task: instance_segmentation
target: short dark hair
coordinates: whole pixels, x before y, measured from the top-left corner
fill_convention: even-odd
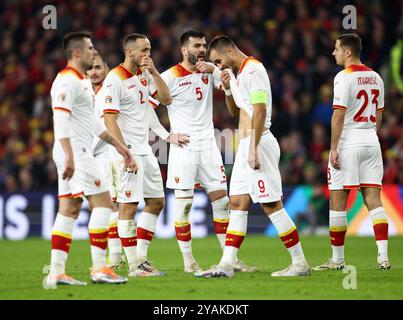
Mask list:
[[[341,46],[349,48],[351,51],[353,56],[358,57],[360,57],[362,48],[362,44],[360,36],[354,33],[347,33],[339,36],[338,39],[340,43]]]
[[[147,39],[147,36],[146,36],[142,34],[134,33],[126,36],[123,41],[123,47],[125,50],[127,43],[131,42],[135,42],[138,39]]]
[[[221,35],[214,37],[209,44],[207,49],[208,55],[209,55],[212,49],[219,50],[229,47],[235,48],[236,46],[232,39],[229,37],[225,35]]]
[[[98,54],[95,55],[95,57],[99,57],[104,65],[107,67],[108,67],[108,64],[106,58],[98,53]]]
[[[76,32],[71,32],[65,35],[63,39],[63,49],[67,59],[70,60],[72,57],[72,49],[77,48],[83,49],[83,39],[86,38],[90,39],[92,38],[92,34],[90,32],[86,31],[80,31]]]
[[[180,38],[180,43],[181,47],[185,46],[191,37],[196,38],[203,38],[206,36],[201,31],[194,29],[190,30],[189,30],[183,33]]]

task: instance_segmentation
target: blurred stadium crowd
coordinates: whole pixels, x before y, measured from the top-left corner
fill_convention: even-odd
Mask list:
[[[0,2],[0,192],[28,191],[57,188],[57,176],[51,153],[53,141],[52,116],[49,95],[51,84],[57,73],[66,63],[61,46],[61,39],[65,33],[84,29],[93,32],[95,46],[112,67],[123,61],[121,43],[125,35],[136,32],[146,34],[151,40],[154,63],[161,72],[180,61],[179,36],[190,28],[201,29],[206,35],[207,41],[217,34],[224,33],[232,37],[243,52],[262,60],[268,70],[272,86],[273,104],[272,130],[282,147],[281,168],[284,185],[326,183],[326,171],[329,145],[333,79],[340,68],[336,66],[332,54],[335,40],[342,30],[342,9],[347,1],[316,0],[308,1],[286,0],[266,1],[192,0],[172,1],[168,0],[84,1],[52,1],[57,9],[57,30],[45,30],[42,26],[44,1],[16,1],[6,0]],[[403,11],[400,1],[356,1],[358,32],[363,40],[363,62],[380,73],[385,83],[385,111],[380,139],[383,152],[385,172],[384,183],[403,183],[403,136],[402,131],[403,95],[391,74],[391,50],[403,33],[398,27]],[[225,107],[223,93],[217,92],[215,98],[214,122],[217,129],[236,128],[238,122],[231,118]],[[169,124],[165,108],[158,110],[162,123],[168,128]],[[227,165],[228,174],[232,165]],[[162,166],[163,175],[167,166]]]

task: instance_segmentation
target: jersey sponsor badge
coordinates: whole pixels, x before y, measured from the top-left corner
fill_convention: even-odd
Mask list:
[[[141,78],[140,81],[141,82],[143,86],[147,86],[147,79],[143,78]]]
[[[100,187],[101,183],[102,182],[98,179],[94,181],[94,184],[97,186],[95,187]]]
[[[131,191],[125,191],[125,194],[128,199],[131,195]]]
[[[176,183],[179,183],[179,179],[180,181],[179,177],[176,177],[174,178]]]
[[[209,74],[203,74],[202,77],[202,81],[207,85],[209,80],[208,75]]]

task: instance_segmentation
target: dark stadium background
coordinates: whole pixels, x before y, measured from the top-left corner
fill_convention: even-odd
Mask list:
[[[267,1],[186,0],[180,1],[159,0],[151,1],[18,1],[2,0],[0,4],[0,201],[0,230],[13,218],[6,216],[5,202],[10,196],[21,194],[34,203],[41,194],[57,194],[57,173],[51,155],[53,141],[52,116],[49,95],[51,84],[57,73],[66,63],[61,47],[61,39],[65,33],[84,29],[92,32],[95,47],[112,67],[122,62],[121,42],[125,35],[136,32],[146,34],[152,42],[152,57],[160,73],[180,61],[179,36],[190,28],[201,29],[206,35],[207,41],[216,35],[223,33],[232,37],[243,52],[261,60],[268,70],[272,86],[273,104],[272,131],[280,143],[282,154],[280,167],[286,195],[299,185],[325,185],[329,143],[333,77],[341,68],[336,66],[332,54],[335,40],[341,32],[345,32],[342,25],[343,15],[342,10],[345,5],[355,5],[357,12],[357,32],[363,39],[362,61],[380,73],[385,83],[385,112],[380,137],[384,163],[384,184],[403,185],[403,138],[402,131],[403,105],[402,70],[400,69],[400,80],[392,74],[392,64],[400,62],[391,60],[391,51],[403,37],[402,1],[332,1],[328,0],[294,1],[289,0]],[[237,123],[226,110],[223,93],[215,92],[214,122],[216,129],[236,128]],[[57,30],[45,30],[42,25],[45,15],[41,10],[48,3],[57,8]],[[253,207],[250,226],[261,232],[268,220]],[[31,221],[40,221],[40,211],[33,204],[26,213]],[[163,107],[158,109],[161,122],[169,129],[167,110]],[[229,178],[232,167],[229,163],[225,168]],[[166,176],[166,165],[161,165],[164,181]],[[205,221],[211,226],[210,219]]]

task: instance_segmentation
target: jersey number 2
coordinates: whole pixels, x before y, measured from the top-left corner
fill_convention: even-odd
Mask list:
[[[368,96],[367,92],[364,90],[360,90],[357,95],[356,99],[361,99],[361,97],[364,97],[364,102],[360,109],[359,110],[354,116],[354,121],[357,122],[368,122],[368,117],[362,115],[366,108],[367,108],[369,99]],[[372,101],[371,101],[375,106],[377,110],[378,107],[378,102],[379,90],[375,89],[371,90],[372,97]],[[376,118],[374,115],[370,115],[369,120],[372,122],[376,122]]]

